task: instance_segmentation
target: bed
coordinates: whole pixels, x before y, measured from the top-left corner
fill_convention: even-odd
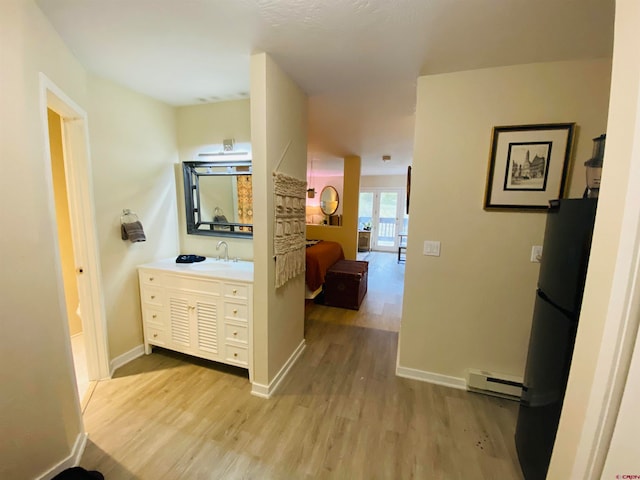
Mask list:
[[[322,287],[327,270],[337,261],[345,259],[344,253],[341,245],[335,241],[308,241],[306,251],[306,287],[305,298],[309,299],[313,299],[322,291]]]

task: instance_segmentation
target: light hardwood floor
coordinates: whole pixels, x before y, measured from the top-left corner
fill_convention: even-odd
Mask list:
[[[395,376],[397,333],[389,329],[369,328],[347,323],[348,312],[315,304],[307,309],[306,334],[307,348],[276,393],[269,401],[252,396],[245,371],[159,349],[120,368],[113,379],[98,383],[84,415],[89,441],[80,465],[103,472],[108,480],[143,479],[464,479],[521,479],[513,442],[517,403],[401,378]],[[384,310],[387,300],[371,298],[370,309]],[[354,311],[353,323],[367,323]],[[369,325],[380,325],[378,318]]]

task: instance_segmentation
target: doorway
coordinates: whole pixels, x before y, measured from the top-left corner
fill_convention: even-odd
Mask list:
[[[408,225],[408,216],[404,210],[404,193],[403,189],[379,188],[361,189],[359,196],[359,206],[358,217],[359,229],[371,229],[371,250],[397,252],[401,239],[400,234],[406,233]]]
[[[110,376],[105,315],[102,293],[99,256],[94,214],[88,148],[87,114],[44,75],[40,73],[40,82],[42,121],[45,143],[51,147],[46,150],[49,167],[49,194],[52,220],[58,229],[58,235],[54,240],[57,244],[60,294],[62,313],[66,321],[62,326],[69,335],[68,351],[72,353],[72,343],[78,344],[78,366],[74,368],[79,389],[78,399],[82,401],[82,392],[87,390],[90,381],[99,380]],[[72,342],[71,336],[82,334],[81,341]]]
[[[69,330],[79,398],[83,399],[89,386],[89,380],[86,356],[86,350],[81,318],[77,279],[74,259],[75,257],[71,232],[66,176],[64,161],[62,129],[62,119],[57,113],[48,108],[47,113],[49,137],[49,148],[57,229],[58,245],[64,290],[64,296]]]

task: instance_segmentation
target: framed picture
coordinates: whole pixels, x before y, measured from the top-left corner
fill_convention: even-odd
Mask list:
[[[574,123],[512,126],[502,126],[493,128],[484,206],[484,210],[495,209],[546,210],[549,200],[563,197],[569,166],[574,135]]]

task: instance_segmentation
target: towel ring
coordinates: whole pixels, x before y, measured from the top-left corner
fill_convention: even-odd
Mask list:
[[[129,209],[123,209],[122,214],[120,218],[121,222],[121,224],[127,223],[131,223],[135,222],[139,220],[137,214],[132,211]]]

